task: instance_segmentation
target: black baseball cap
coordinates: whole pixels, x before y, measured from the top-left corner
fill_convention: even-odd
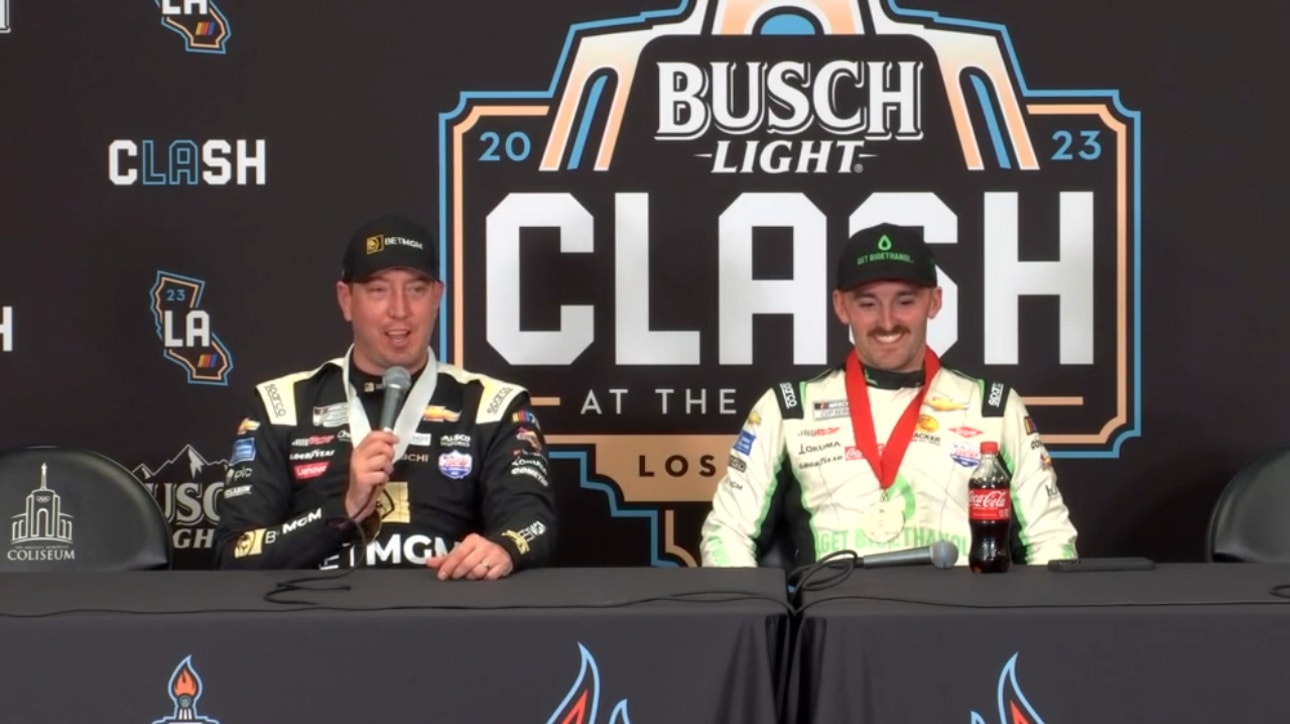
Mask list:
[[[436,280],[440,279],[438,238],[427,228],[407,218],[395,215],[386,215],[363,223],[352,234],[342,262],[341,280],[347,283],[361,281],[375,273],[389,268],[406,268],[420,272]]]
[[[884,224],[859,231],[847,240],[837,261],[835,282],[837,291],[846,291],[873,281],[886,280],[907,281],[921,286],[934,287],[938,285],[935,259],[924,239],[923,230],[919,227],[899,226],[891,224]]]

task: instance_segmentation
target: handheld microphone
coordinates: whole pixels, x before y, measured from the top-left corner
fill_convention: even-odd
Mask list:
[[[858,562],[859,566],[865,568],[876,568],[923,565],[929,564],[936,568],[944,569],[954,566],[959,556],[959,551],[953,543],[941,539],[929,546],[898,551],[883,552],[861,557]]]
[[[387,369],[383,376],[384,397],[382,410],[380,418],[380,429],[391,432],[393,431],[395,420],[400,410],[411,383],[410,373],[404,368],[399,366],[395,366]]]
[[[847,579],[859,568],[871,569],[893,567],[930,565],[938,569],[947,569],[955,565],[959,556],[958,548],[950,541],[940,540],[928,546],[897,551],[882,552],[860,557],[853,550],[836,551],[827,555],[815,563],[795,569],[788,576],[790,602],[796,607],[803,593],[807,591],[820,591],[836,585]]]

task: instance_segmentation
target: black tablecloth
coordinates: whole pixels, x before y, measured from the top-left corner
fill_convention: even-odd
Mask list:
[[[1290,567],[1241,564],[1174,564],[1143,572],[1054,573],[1040,567],[1020,567],[1001,575],[975,575],[966,570],[907,569],[859,570],[837,587],[804,594],[792,693],[799,722],[980,722],[987,723],[1275,721],[1290,716],[1290,601],[1269,593],[1276,585],[1290,585]]]
[[[294,591],[280,595],[287,605],[263,599],[278,582],[308,574],[181,571],[116,574],[0,574],[0,721],[27,724],[86,722],[152,723],[175,716],[184,698],[171,695],[199,688],[193,712],[199,722],[404,722],[774,722],[788,621],[782,570],[563,569],[526,572],[498,582],[436,581],[430,572],[358,570],[340,580],[307,584],[315,588],[344,585],[350,590]]]

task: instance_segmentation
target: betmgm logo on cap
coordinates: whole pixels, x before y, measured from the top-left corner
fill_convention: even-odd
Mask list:
[[[366,253],[369,255],[381,252],[388,246],[403,246],[412,248],[418,250],[424,250],[424,246],[421,242],[403,237],[395,236],[375,235],[367,238],[365,242],[366,246]]]
[[[341,280],[345,282],[359,282],[385,269],[402,268],[414,270],[431,279],[439,280],[438,246],[433,232],[412,220],[396,215],[385,215],[363,223],[352,233],[342,260]]]

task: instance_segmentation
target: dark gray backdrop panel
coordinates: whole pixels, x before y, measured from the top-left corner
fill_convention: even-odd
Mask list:
[[[114,457],[152,483],[180,529],[209,527],[209,510],[191,509],[204,488],[220,481],[234,431],[257,380],[308,367],[343,351],[349,334],[335,307],[333,285],[342,246],[351,228],[366,217],[393,210],[439,224],[439,114],[454,109],[463,90],[541,90],[549,85],[570,24],[673,7],[673,0],[601,3],[257,2],[217,1],[231,34],[222,54],[190,52],[183,36],[164,26],[155,0],[120,2],[9,0],[9,33],[0,34],[0,173],[0,307],[11,307],[10,351],[0,351],[0,445],[56,443],[87,446]],[[1134,418],[1142,432],[1107,459],[1053,455],[1087,555],[1142,554],[1170,561],[1199,558],[1207,514],[1221,487],[1240,465],[1286,440],[1278,420],[1289,389],[1275,372],[1286,350],[1278,331],[1288,252],[1275,240],[1287,225],[1285,205],[1276,199],[1276,163],[1286,155],[1276,30],[1289,12],[1281,4],[1259,3],[1239,14],[1184,12],[1162,0],[1125,4],[1101,0],[1038,5],[963,0],[918,5],[1006,26],[1031,88],[1117,88],[1126,107],[1142,113],[1141,406]],[[578,458],[556,447],[556,487],[566,519],[558,557],[563,564],[685,563],[668,541],[695,555],[704,505],[696,502],[624,502],[613,481],[585,475]],[[268,181],[264,185],[116,186],[108,179],[109,146],[115,140],[154,141],[161,152],[175,139],[265,139]],[[212,331],[233,359],[224,384],[190,384],[185,367],[165,357],[149,297],[161,271],[199,281]],[[781,374],[772,366],[739,372],[738,417],[686,420],[681,430],[733,435],[756,393]],[[668,376],[609,369],[585,386],[603,389],[632,378],[645,390]],[[527,383],[547,373],[488,361],[479,370]],[[787,344],[789,326],[759,321],[757,347]],[[1043,325],[1057,305],[1023,303],[1022,325]],[[682,208],[679,223],[710,224],[715,210]],[[206,565],[201,549],[179,551],[182,567]],[[1041,430],[1061,412],[1035,408]],[[607,217],[596,222],[601,246],[610,238]],[[651,178],[634,190],[662,189],[667,179]],[[667,429],[672,420],[636,420],[634,424]],[[1049,348],[1056,332],[1029,337]],[[550,414],[555,436],[568,415]],[[834,326],[831,351],[846,338]]]

